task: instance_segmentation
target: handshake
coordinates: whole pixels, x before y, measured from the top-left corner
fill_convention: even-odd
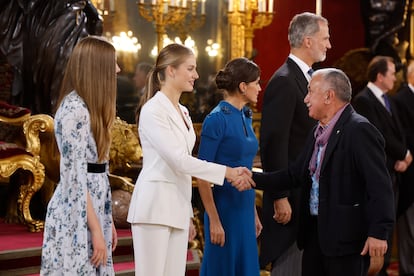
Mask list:
[[[245,167],[239,167],[233,168],[227,167],[225,176],[228,182],[232,184],[233,187],[240,191],[244,191],[256,186],[256,185],[252,178],[252,172],[248,169]]]

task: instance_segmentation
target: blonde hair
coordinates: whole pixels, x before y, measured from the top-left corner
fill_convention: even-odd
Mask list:
[[[96,143],[99,163],[108,159],[109,150],[111,142],[111,128],[115,119],[116,111],[116,56],[115,47],[103,38],[94,36],[89,36],[79,41],[75,47],[68,61],[63,79],[59,98],[56,106],[58,107],[65,96],[74,90],[83,99],[87,106],[90,114],[90,119],[91,129]]]
[[[136,111],[136,122],[138,125],[139,119],[139,114],[143,105],[150,99],[155,95],[155,93],[161,89],[161,83],[165,81],[165,69],[169,66],[176,68],[180,65],[185,62],[186,58],[190,56],[194,55],[193,51],[189,48],[180,44],[173,43],[173,44],[168,45],[161,50],[157,58],[156,62],[154,66],[150,71],[148,75],[144,93],[141,98],[140,102]]]

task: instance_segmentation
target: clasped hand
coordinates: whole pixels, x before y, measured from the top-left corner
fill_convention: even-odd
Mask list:
[[[275,200],[273,203],[274,209],[274,214],[273,219],[277,221],[279,223],[284,225],[288,223],[291,219],[292,211],[291,206],[289,202],[287,197]]]
[[[256,185],[252,178],[252,172],[248,169],[245,167],[237,167],[235,168],[227,168],[226,172],[226,176],[227,180],[231,183],[233,187],[240,191],[244,191],[256,186]]]
[[[377,275],[377,274],[381,269],[383,265],[384,261],[384,256],[388,249],[387,242],[386,240],[380,240],[372,237],[368,237],[366,241],[363,249],[360,255],[364,255],[369,254],[370,258],[370,264],[369,268],[368,273],[369,276]]]

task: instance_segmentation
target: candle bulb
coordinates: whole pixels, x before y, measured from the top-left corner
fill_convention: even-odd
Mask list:
[[[105,9],[104,2],[105,1],[101,0],[99,3],[99,5],[98,5],[101,11],[102,10],[103,11]]]
[[[243,11],[241,12],[245,11],[245,0],[240,0],[240,1],[239,5],[240,3],[239,10],[239,11]]]
[[[322,13],[322,0],[316,0],[316,12],[314,12],[318,15],[321,15]]]
[[[272,13],[273,11],[274,0],[269,0],[268,12]]]
[[[265,4],[266,6],[266,2],[263,0],[259,0],[258,3],[258,12],[264,12],[266,11]]]
[[[228,0],[228,11],[231,12],[233,11],[233,0]]]
[[[114,0],[110,0],[109,3],[109,8],[110,12],[114,12],[115,10],[115,5]]]
[[[201,14],[204,15],[205,13],[205,4],[206,0],[202,0],[201,7]]]

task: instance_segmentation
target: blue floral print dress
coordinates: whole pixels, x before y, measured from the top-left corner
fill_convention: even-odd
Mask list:
[[[98,158],[96,145],[91,129],[89,112],[87,106],[78,94],[73,91],[64,98],[55,116],[55,134],[60,153],[60,181],[48,205],[46,217],[42,252],[41,275],[114,275],[112,259],[112,225],[111,192],[107,173],[87,173],[87,163],[97,163]],[[93,205],[102,229],[107,246],[108,258],[105,266],[94,267],[90,261],[93,252],[91,236],[87,223],[87,190],[91,196]]]

